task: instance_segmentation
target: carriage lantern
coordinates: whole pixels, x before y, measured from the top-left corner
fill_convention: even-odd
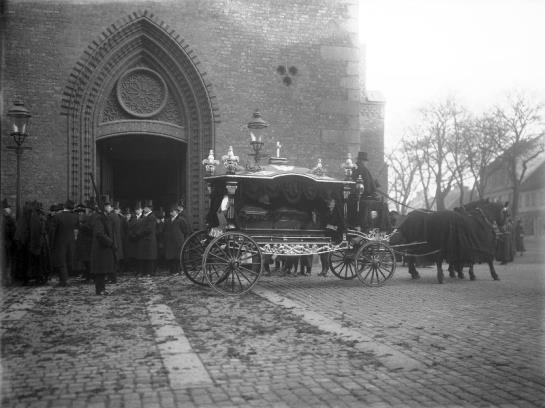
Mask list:
[[[343,168],[345,176],[345,180],[349,181],[350,179],[351,181],[352,177],[353,170],[356,166],[354,164],[352,160],[351,153],[347,153],[347,157],[344,163],[343,163],[341,167]]]
[[[250,138],[250,145],[253,151],[250,155],[254,156],[254,165],[251,169],[257,170],[261,170],[261,167],[259,165],[259,160],[266,155],[262,154],[261,151],[264,143],[263,140],[264,131],[269,125],[261,116],[260,112],[257,109],[253,114],[252,118],[247,125],[249,130]]]
[[[357,210],[359,213],[359,206],[360,200],[363,195],[364,191],[364,185],[363,180],[361,175],[359,175],[356,181],[355,190],[356,190],[357,198]]]

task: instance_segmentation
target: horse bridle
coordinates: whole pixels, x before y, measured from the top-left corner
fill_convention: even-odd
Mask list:
[[[489,227],[494,228],[493,223],[488,218],[485,212],[480,207],[476,207],[475,209],[483,218],[489,226]]]

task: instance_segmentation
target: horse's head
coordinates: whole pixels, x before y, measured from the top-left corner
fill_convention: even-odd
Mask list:
[[[492,202],[487,199],[483,199],[466,204],[462,207],[469,212],[482,211],[483,214],[490,223],[495,222],[498,227],[502,227],[505,223],[509,215],[504,209],[503,204],[498,202]]]

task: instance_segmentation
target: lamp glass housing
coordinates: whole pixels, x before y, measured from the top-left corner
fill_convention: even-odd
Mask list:
[[[260,112],[257,109],[253,114],[252,119],[248,122],[247,126],[249,130],[251,139],[250,142],[255,142],[262,143],[263,141],[264,131],[269,125],[261,116]]]
[[[22,101],[18,100],[19,101],[15,101],[13,107],[9,109],[7,115],[10,121],[9,123],[10,127],[10,132],[13,137],[16,144],[21,145],[25,139],[28,134],[28,130],[31,116],[30,113]]]

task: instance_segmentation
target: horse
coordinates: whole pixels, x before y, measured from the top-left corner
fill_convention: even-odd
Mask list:
[[[418,210],[409,213],[406,219],[390,239],[390,244],[420,242],[425,241],[427,244],[419,245],[414,255],[424,254],[425,258],[435,263],[437,267],[437,278],[439,283],[443,283],[442,261],[447,261],[451,266],[451,277],[453,274],[452,270],[456,270],[459,277],[463,277],[462,271],[463,265],[470,265],[470,279],[474,280],[473,264],[479,262],[487,262],[489,266],[491,275],[494,280],[500,280],[493,266],[495,242],[495,234],[494,223],[500,228],[505,223],[506,217],[501,204],[484,200],[479,200],[463,206],[461,210],[426,211]],[[419,278],[415,258],[409,256],[407,260],[409,271],[413,279]]]
[[[454,210],[462,214],[467,216],[480,218],[486,225],[485,230],[494,231],[494,238],[493,242],[495,247],[496,238],[495,233],[496,229],[504,226],[509,216],[509,214],[501,203],[495,202],[491,202],[487,199],[482,199],[467,204]],[[452,278],[455,271],[460,279],[464,279],[463,267],[469,267],[468,272],[471,280],[475,280],[474,267],[475,262],[464,263],[449,265],[449,273]],[[488,253],[484,259],[477,259],[477,262],[485,262],[489,265],[490,273],[494,280],[500,280],[496,272],[493,264],[494,256],[490,257]]]

